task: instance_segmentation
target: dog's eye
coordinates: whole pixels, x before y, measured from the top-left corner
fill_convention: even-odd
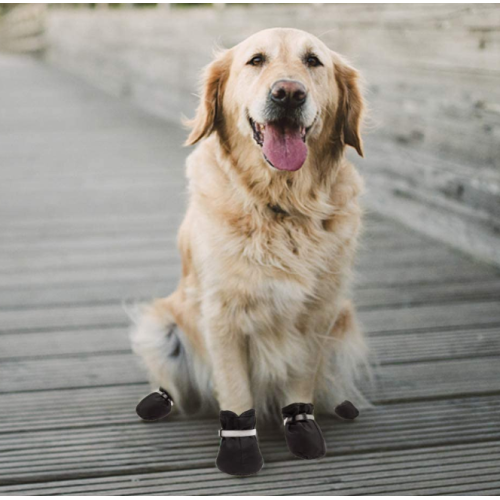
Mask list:
[[[247,65],[257,66],[261,66],[265,61],[265,56],[262,54],[256,54],[258,55],[254,55],[247,63]]]
[[[308,67],[314,67],[323,66],[323,65],[317,56],[313,55],[314,54],[310,54],[306,56],[305,61]]]

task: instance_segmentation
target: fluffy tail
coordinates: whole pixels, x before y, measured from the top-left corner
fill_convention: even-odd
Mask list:
[[[130,337],[133,351],[140,356],[148,372],[152,388],[163,387],[172,395],[176,408],[182,412],[193,413],[210,409],[213,405],[211,398],[210,376],[206,364],[196,358],[189,342],[184,333],[176,322],[170,307],[169,298],[158,300],[149,305],[136,306],[130,313],[134,323],[130,332]]]

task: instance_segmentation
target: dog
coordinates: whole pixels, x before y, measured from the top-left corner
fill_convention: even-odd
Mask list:
[[[351,271],[363,214],[358,199],[363,187],[361,177],[344,156],[347,145],[363,156],[361,130],[364,107],[358,72],[319,39],[301,30],[279,28],[260,31],[229,50],[221,51],[205,70],[201,98],[185,145],[198,145],[188,158],[189,206],[177,237],[182,260],[182,275],[177,291],[142,308],[131,333],[132,347],[145,363],[153,386],[164,386],[182,412],[229,410],[238,414],[255,407],[259,416],[272,416],[277,407],[300,401],[312,403],[321,411],[333,413],[336,406],[347,397],[360,403],[363,395],[355,388],[359,372],[367,358],[367,349],[350,296]]]

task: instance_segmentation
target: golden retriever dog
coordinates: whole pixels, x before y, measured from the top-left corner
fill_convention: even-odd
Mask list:
[[[300,30],[279,28],[261,31],[234,47],[219,53],[204,73],[202,95],[186,145],[198,144],[186,161],[189,184],[189,205],[177,239],[182,258],[182,276],[176,292],[143,308],[131,335],[134,350],[141,356],[149,372],[152,385],[166,388],[181,411],[188,412],[210,409],[230,410],[238,414],[255,407],[258,416],[279,415],[279,407],[298,402],[314,403],[318,410],[332,412],[345,397],[359,402],[361,395],[355,388],[355,380],[366,355],[365,343],[356,321],[355,310],[349,298],[351,270],[361,221],[361,210],[357,200],[363,185],[353,165],[344,158],[346,145],[363,155],[360,129],[364,105],[358,82],[358,72],[316,37]]]

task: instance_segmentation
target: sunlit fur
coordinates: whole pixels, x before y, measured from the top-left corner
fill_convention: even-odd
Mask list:
[[[132,332],[133,347],[145,362],[153,386],[161,385],[171,392],[180,410],[218,408],[239,413],[253,407],[262,415],[279,415],[278,407],[294,402],[314,402],[319,409],[329,411],[345,398],[359,404],[362,398],[354,384],[367,352],[349,297],[349,283],[361,218],[358,199],[363,183],[353,166],[343,158],[346,144],[363,153],[360,129],[363,107],[357,72],[315,37],[295,29],[274,29],[260,32],[235,47],[219,54],[204,73],[202,98],[186,144],[200,143],[186,161],[190,202],[178,239],[182,260],[182,276],[177,290],[170,296],[142,309]],[[305,165],[297,172],[276,171],[264,161],[260,147],[254,142],[247,116],[252,113],[257,121],[272,83],[282,78],[292,78],[306,85],[316,118],[307,140],[309,151]],[[269,54],[269,62],[260,69],[245,64],[257,51]],[[302,54],[313,50],[325,66],[315,68],[304,66]],[[171,336],[177,334],[183,345],[182,355],[171,356]]]

